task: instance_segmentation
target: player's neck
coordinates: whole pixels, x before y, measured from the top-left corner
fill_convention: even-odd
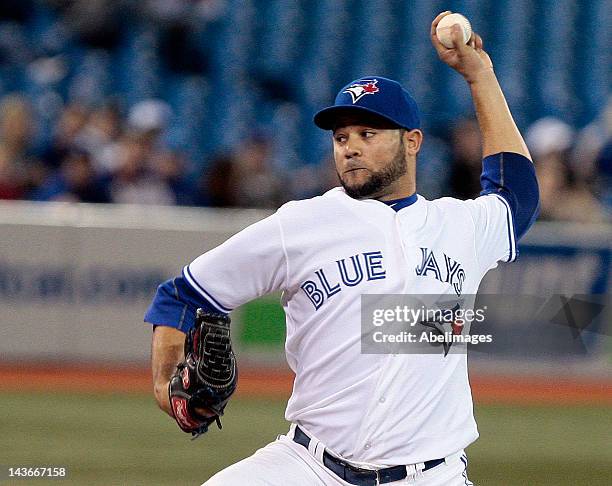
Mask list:
[[[387,187],[385,191],[380,196],[372,198],[382,201],[393,201],[406,198],[412,196],[416,191],[416,181],[408,174],[406,174]]]

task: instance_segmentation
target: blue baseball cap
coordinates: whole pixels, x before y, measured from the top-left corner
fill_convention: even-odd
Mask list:
[[[366,76],[351,82],[341,89],[335,99],[334,105],[323,109],[316,113],[314,117],[314,123],[319,127],[325,130],[330,130],[334,129],[336,121],[339,115],[352,111],[359,112],[364,112],[376,115],[399,126],[410,130],[420,127],[420,116],[416,102],[408,92],[397,81],[378,76]]]

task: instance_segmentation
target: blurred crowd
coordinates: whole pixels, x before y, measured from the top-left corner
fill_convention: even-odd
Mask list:
[[[556,117],[544,117],[531,124],[523,133],[534,162],[540,189],[540,221],[572,221],[597,223],[612,220],[612,96],[598,118],[579,130]],[[479,178],[481,167],[481,145],[477,122],[471,118],[456,122],[452,130],[451,143],[450,169],[447,181],[450,195],[463,199],[474,197],[480,191]]]
[[[67,104],[54,124],[49,143],[39,147],[34,144],[33,131],[37,124],[27,99],[15,92],[0,99],[0,199],[25,199],[43,201],[67,201],[101,203],[122,203],[232,207],[274,208],[288,200],[316,195],[338,184],[332,161],[328,157],[318,165],[307,165],[291,170],[281,170],[273,163],[271,134],[255,130],[245,135],[244,140],[231,150],[212,157],[203,169],[194,171],[198,161],[188,161],[182,151],[165,143],[164,131],[170,108],[161,100],[146,100],[135,105],[125,114],[113,101],[94,108],[75,104]],[[534,159],[541,190],[541,220],[599,222],[609,219],[612,202],[612,100],[598,118],[579,131],[557,118],[547,117],[536,121],[523,132]],[[446,157],[434,177],[439,177],[438,194],[426,194],[430,197],[449,195],[464,199],[478,195],[480,189],[481,141],[477,123],[474,119],[466,118],[453,122],[445,136],[433,137],[435,141],[446,145]]]
[[[171,139],[173,110],[167,100],[151,97],[128,105],[123,95],[103,96],[104,101],[92,103],[82,96],[59,96],[50,103],[55,109],[48,113],[24,91],[16,89],[0,98],[0,199],[236,207],[275,208],[288,200],[314,196],[338,184],[331,157],[331,139],[327,156],[319,163],[279,163],[279,135],[268,127],[249,126],[234,144],[194,160],[193,150]],[[541,191],[541,220],[597,222],[610,220],[612,204],[612,96],[599,115],[584,127],[573,127],[560,118],[545,117],[522,129],[536,165]],[[164,70],[182,75],[207,73],[210,53],[189,41],[195,30],[218,19],[227,7],[225,0],[148,0],[136,3],[125,0],[39,0],[62,21],[58,24],[89,49],[112,50],[121,42],[121,21],[126,11],[135,11],[159,32],[159,44],[156,49]],[[476,120],[468,117],[450,122],[427,134],[418,173],[420,192],[431,198],[448,195],[464,199],[477,196],[480,190],[481,142]],[[27,66],[28,75],[35,80],[52,80],[61,70],[53,51],[53,41],[62,37],[53,23],[53,36],[38,58],[25,56],[9,31],[0,33],[0,67],[16,65]],[[35,0],[5,0],[0,3],[0,18],[5,26],[28,21]]]
[[[270,151],[271,138],[263,133],[249,133],[241,144],[229,152],[215,155],[200,173],[192,171],[195,161],[188,161],[181,150],[169,147],[163,140],[169,108],[162,100],[147,100],[133,106],[125,117],[112,102],[92,109],[78,104],[69,104],[62,111],[49,142],[41,147],[34,144],[33,129],[37,126],[28,101],[18,94],[11,94],[0,100],[0,199],[23,199],[43,201],[65,201],[99,203],[112,203],[273,208],[296,196],[292,186],[303,197],[311,196],[335,184],[327,174],[298,169],[293,180],[273,168]]]

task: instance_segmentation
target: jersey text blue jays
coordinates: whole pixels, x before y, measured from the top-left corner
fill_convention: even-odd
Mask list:
[[[333,274],[329,269],[326,271],[322,268],[317,270],[314,277],[305,281],[300,287],[306,294],[316,310],[320,308],[327,299],[342,291],[342,287],[354,287],[365,281],[379,280],[386,278],[386,271],[383,265],[383,256],[381,251],[373,251],[371,252],[366,252],[337,260]]]

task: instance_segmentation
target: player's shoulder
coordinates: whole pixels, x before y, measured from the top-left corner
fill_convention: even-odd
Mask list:
[[[282,225],[319,228],[331,224],[336,224],[344,218],[346,218],[346,206],[340,200],[348,197],[341,188],[334,188],[321,195],[307,199],[290,201],[281,206],[276,213]]]
[[[507,209],[508,204],[503,197],[497,194],[492,193],[479,196],[473,199],[463,200],[451,197],[444,197],[428,201],[429,206],[428,211],[431,214],[438,214],[447,219],[455,219],[469,218],[476,224],[486,220],[506,217]]]
[[[476,198],[464,200],[451,197],[443,197],[431,200],[426,200],[430,207],[435,207],[448,210],[451,209],[455,209],[459,211],[473,211],[477,206],[497,205],[501,196],[494,194],[487,194],[476,197]]]
[[[425,202],[427,205],[428,211],[433,213],[438,212],[451,216],[458,213],[466,213],[469,209],[469,200],[463,200],[447,196],[429,200],[425,198]]]
[[[304,212],[320,209],[337,204],[337,200],[345,194],[343,190],[339,187],[335,187],[320,195],[305,199],[289,201],[281,206],[278,210],[279,213]]]

